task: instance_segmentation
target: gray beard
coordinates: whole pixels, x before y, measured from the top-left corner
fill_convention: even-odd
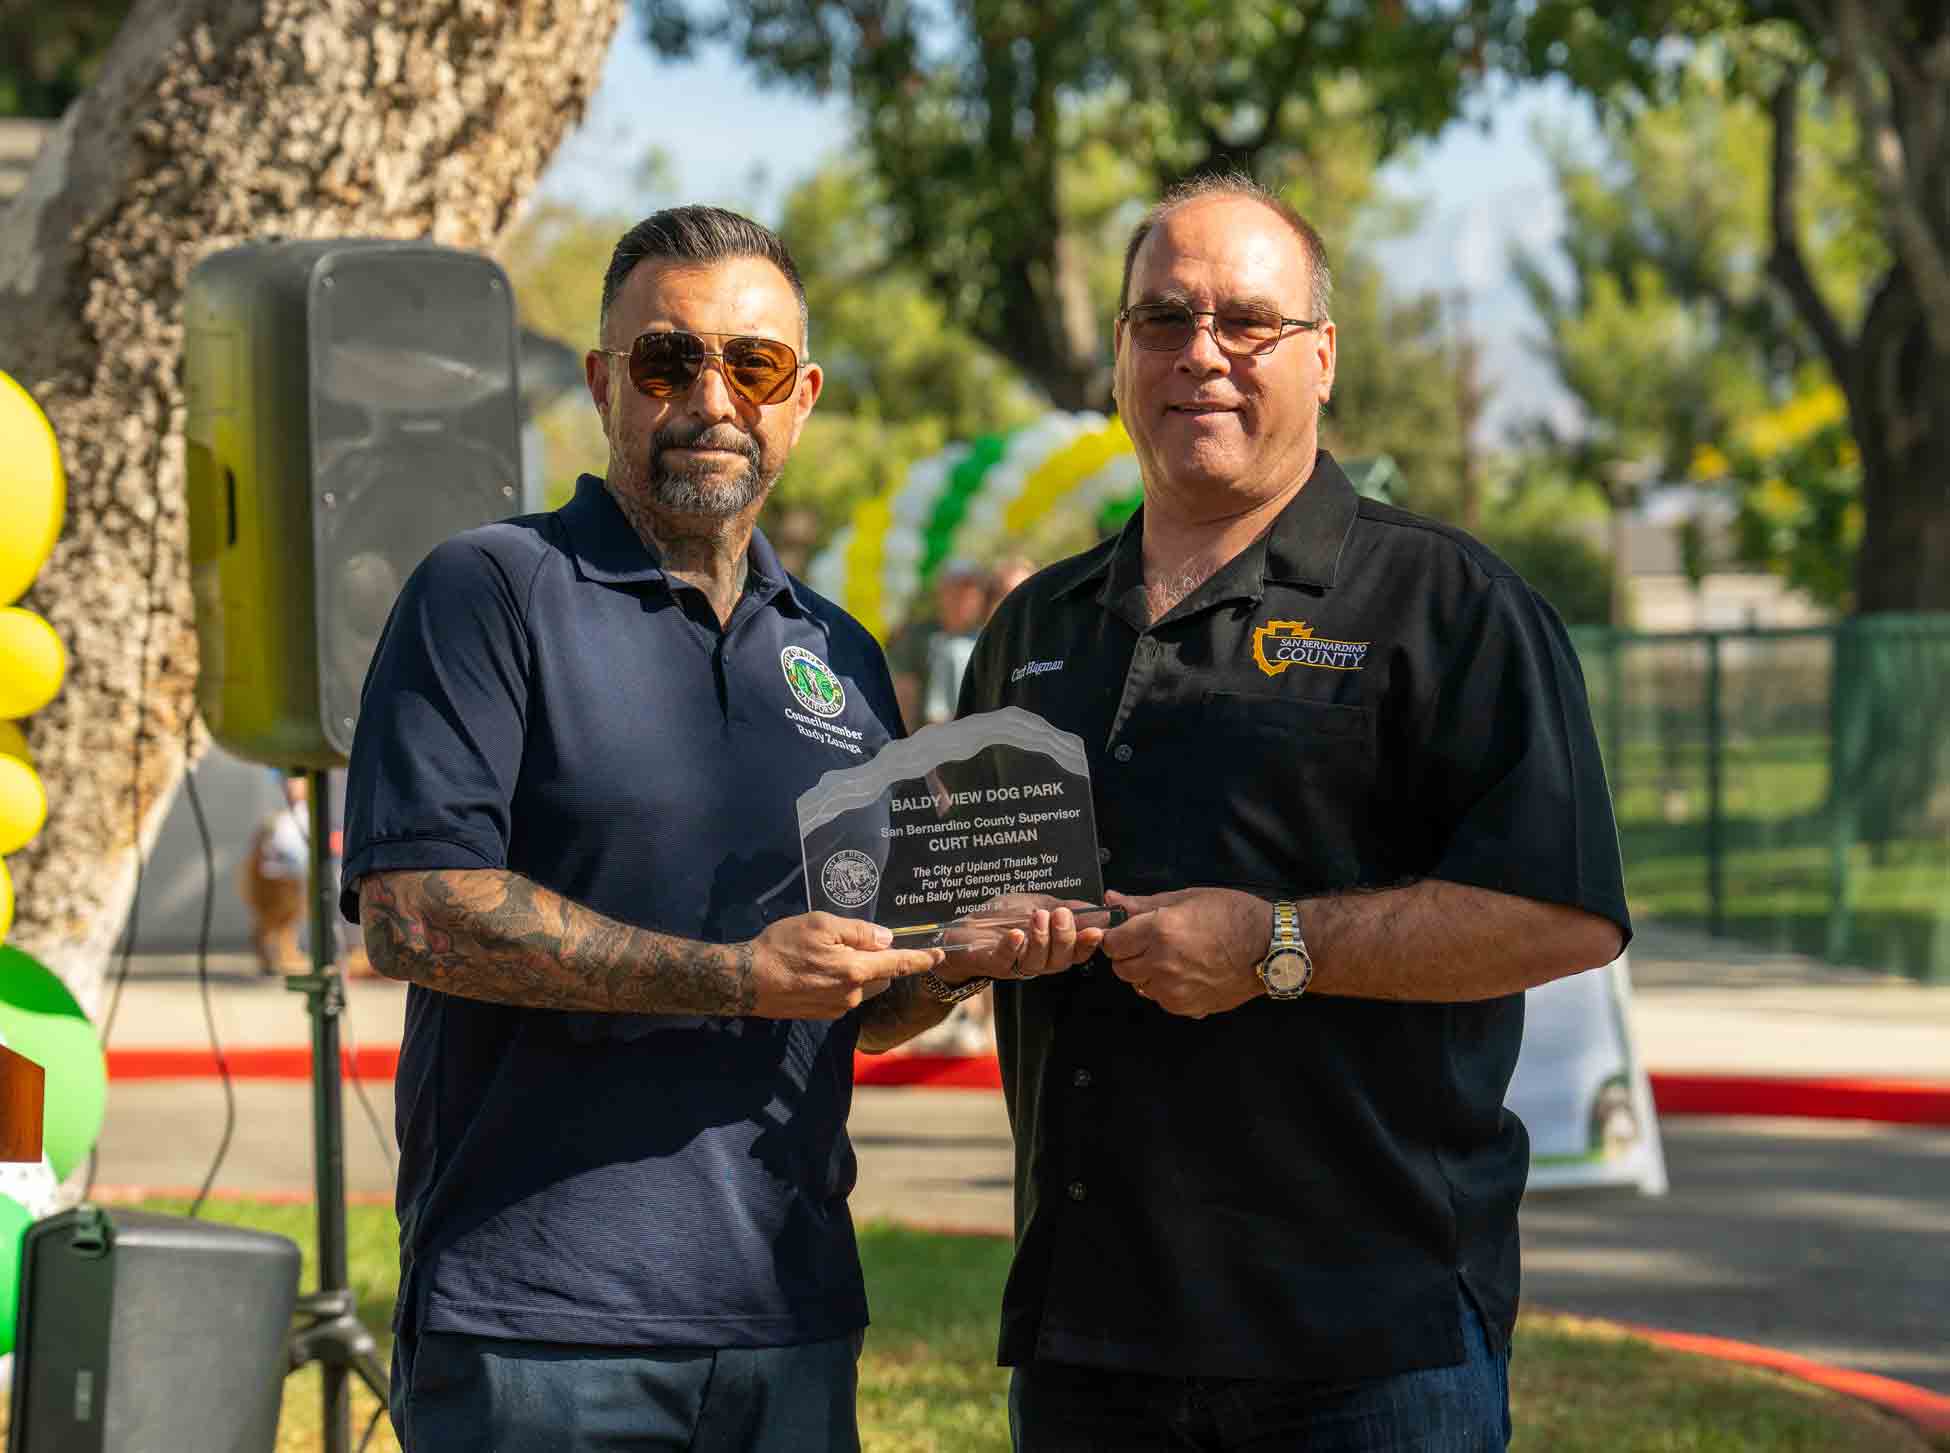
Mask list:
[[[693,433],[689,439],[678,438],[673,431],[660,431],[650,442],[647,478],[650,495],[656,505],[669,511],[727,517],[738,514],[764,496],[776,479],[776,472],[768,477],[763,468],[763,458],[756,440],[746,437],[742,446],[747,468],[727,481],[706,469],[665,465],[665,451],[695,442],[701,433]]]
[[[652,498],[660,508],[676,512],[730,517],[739,513],[766,493],[773,481],[765,477],[757,464],[748,464],[745,470],[728,481],[707,472],[653,467],[649,482]]]

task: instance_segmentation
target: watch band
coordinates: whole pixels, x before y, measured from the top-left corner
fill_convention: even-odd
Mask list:
[[[976,976],[956,985],[947,984],[931,969],[921,974],[921,982],[924,990],[932,999],[944,1004],[955,1004],[972,997],[991,984],[991,978]]]
[[[1256,969],[1269,997],[1282,1000],[1296,999],[1304,995],[1314,974],[1314,965],[1301,933],[1298,902],[1291,900],[1276,900],[1273,904],[1272,929],[1268,949]],[[1297,960],[1300,970],[1299,982],[1290,986],[1276,986],[1270,971],[1274,960],[1281,957]]]

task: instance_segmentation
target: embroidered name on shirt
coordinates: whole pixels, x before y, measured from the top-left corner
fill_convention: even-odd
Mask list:
[[[1334,670],[1352,671],[1362,669],[1370,643],[1335,640],[1315,637],[1306,622],[1274,620],[1254,629],[1252,648],[1254,662],[1266,675],[1275,676],[1294,665]]]
[[[1027,677],[1061,670],[1065,663],[1063,659],[1042,661],[1031,660],[1016,668],[1011,672],[1010,679],[1011,684],[1017,683]]]

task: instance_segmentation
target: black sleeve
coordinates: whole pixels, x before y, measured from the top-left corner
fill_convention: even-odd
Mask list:
[[[1417,807],[1439,824],[1435,861],[1427,876],[1587,910],[1615,922],[1629,941],[1631,934],[1615,820],[1581,671],[1563,624],[1551,607],[1514,575],[1489,580],[1470,624],[1453,643],[1418,734],[1423,759]]]

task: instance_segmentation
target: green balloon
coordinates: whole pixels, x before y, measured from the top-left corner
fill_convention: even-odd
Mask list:
[[[9,1197],[0,1196],[0,1357],[10,1353],[14,1347],[20,1266],[24,1234],[34,1219],[24,1207]]]
[[[57,1179],[65,1178],[84,1160],[100,1132],[107,1104],[106,1060],[94,1027],[59,977],[31,956],[12,946],[0,946],[0,1033],[11,1048],[45,1070],[44,1149]]]
[[[920,582],[924,588],[930,583],[936,568],[948,558],[954,537],[974,497],[980,492],[988,470],[1001,458],[1007,443],[1008,435],[982,435],[971,441],[967,454],[950,473],[947,485],[938,499],[922,532],[924,549],[919,571]]]

